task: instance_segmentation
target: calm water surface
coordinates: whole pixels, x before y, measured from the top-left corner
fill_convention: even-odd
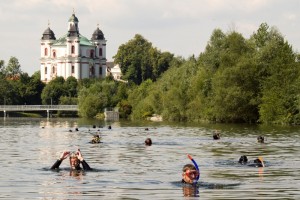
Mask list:
[[[151,123],[113,122],[87,121],[80,119],[55,119],[1,118],[0,123],[0,163],[2,170],[0,174],[0,199],[300,199],[300,159],[299,155],[300,147],[300,127],[272,127],[240,125],[202,124],[177,124]],[[61,171],[48,170],[64,150],[75,151],[80,148],[85,159],[94,170],[89,172],[74,175],[68,170],[69,164],[67,158],[61,165]],[[188,152],[199,163],[201,174],[199,191],[194,191],[181,186],[181,170],[184,164],[191,163],[187,157]],[[258,168],[239,165],[237,161],[241,155],[247,155],[251,161],[261,155],[266,163],[266,168]],[[101,131],[102,143],[98,144],[89,144],[93,134]],[[212,140],[212,134],[215,129],[221,130],[221,140]],[[265,144],[258,144],[255,138],[259,135],[265,136]],[[148,137],[152,138],[153,145],[145,148],[144,141]],[[91,128],[93,124],[97,125],[96,129]],[[108,124],[112,126],[111,130],[107,129]],[[195,197],[184,197],[189,194]],[[79,131],[74,131],[77,126]],[[144,128],[149,128],[148,132]]]

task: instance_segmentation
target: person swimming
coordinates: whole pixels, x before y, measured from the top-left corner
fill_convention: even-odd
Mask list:
[[[180,182],[188,184],[193,184],[196,180],[199,175],[199,173],[196,168],[193,164],[188,164],[184,165],[184,166],[182,170],[183,174],[182,172],[182,181]]]
[[[152,141],[151,138],[147,138],[145,141],[145,145],[147,146],[151,146],[152,145]]]
[[[241,156],[238,162],[241,164],[247,164],[248,160],[247,156],[243,155],[244,156]]]
[[[213,135],[213,139],[216,140],[220,139],[220,132],[216,130],[217,131],[214,131]]]
[[[247,156],[243,155],[244,156],[241,156],[238,162],[241,164],[253,167],[265,167],[265,165],[262,157],[259,157],[252,162],[248,162],[248,160]]]
[[[64,159],[65,160],[68,156],[70,159],[70,166],[71,170],[92,170],[91,168],[83,158],[83,157],[79,149],[78,150],[77,152],[73,152],[65,151],[61,154],[60,158],[56,161],[50,169],[52,169],[50,170],[58,169]],[[82,164],[82,168],[81,169],[80,164]]]
[[[97,134],[98,135],[94,135],[92,140],[89,142],[93,144],[100,143],[101,143],[101,139],[99,135]]]
[[[264,143],[264,137],[262,136],[258,136],[257,138],[257,142],[260,143]]]

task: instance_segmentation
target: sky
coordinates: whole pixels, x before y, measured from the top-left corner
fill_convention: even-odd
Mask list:
[[[107,41],[107,61],[113,61],[113,56],[117,53],[119,46],[134,38],[135,34],[140,34],[159,50],[171,52],[176,56],[187,58],[193,55],[197,56],[204,51],[214,29],[220,28],[224,33],[234,30],[242,34],[245,38],[249,38],[258,29],[260,24],[266,23],[271,27],[276,27],[297,53],[300,49],[300,0],[181,0],[0,0],[0,60],[4,60],[6,65],[12,56],[16,57],[19,61],[22,71],[31,75],[35,72],[40,70],[40,42],[43,33],[48,27],[48,22],[57,39],[67,33],[68,20],[74,11],[79,21],[79,33],[90,39],[98,24]]]

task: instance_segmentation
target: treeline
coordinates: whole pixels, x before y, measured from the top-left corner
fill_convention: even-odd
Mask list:
[[[0,104],[4,99],[7,104],[79,104],[79,115],[83,117],[92,117],[99,116],[108,107],[119,107],[120,117],[134,119],[145,119],[156,114],[162,116],[164,120],[173,121],[210,121],[219,122],[300,124],[299,112],[300,106],[300,76],[299,56],[278,30],[263,23],[248,39],[236,31],[226,33],[218,29],[214,30],[204,52],[196,57],[192,56],[187,59],[176,57],[168,52],[162,52],[155,47],[141,35],[137,35],[126,43],[121,45],[117,53],[114,57],[116,63],[120,64],[124,80],[128,80],[128,83],[114,81],[111,76],[104,79],[85,79],[78,81],[70,76],[66,81],[61,77],[56,78],[46,85],[40,82],[39,71],[29,78],[26,73],[22,73],[15,63],[10,60],[7,66],[1,61],[1,80],[0,91],[4,98],[0,99]],[[20,78],[14,78],[16,70]]]
[[[244,38],[240,33],[234,31],[225,33],[218,29],[214,30],[204,52],[200,54],[198,58],[191,57],[174,65],[155,83],[146,82],[141,84],[136,90],[136,94],[143,90],[146,96],[140,95],[130,95],[129,99],[133,106],[132,118],[143,118],[154,113],[162,115],[164,120],[183,121],[198,121],[203,120],[221,122],[271,123],[277,123],[300,124],[299,108],[300,96],[299,55],[293,51],[292,47],[275,28],[270,28],[266,23],[262,23],[256,32],[253,33],[249,39]]]

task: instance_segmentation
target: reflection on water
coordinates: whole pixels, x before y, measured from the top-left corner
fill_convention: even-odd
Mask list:
[[[2,172],[0,176],[0,198],[7,199],[184,199],[188,196],[199,199],[298,199],[300,195],[299,158],[300,144],[299,127],[254,126],[244,125],[202,124],[173,124],[146,122],[107,122],[94,120],[76,119],[41,119],[7,118],[0,121],[0,147]],[[69,162],[63,162],[59,171],[48,170],[64,150],[75,151],[80,147],[85,159],[94,170],[81,173],[69,173]],[[190,161],[186,157],[189,152],[198,163],[201,171],[199,187],[195,188],[184,187],[180,183],[182,166]],[[251,167],[239,164],[238,161],[241,155],[246,155],[252,161],[260,156],[264,159],[266,167]],[[93,144],[89,143],[93,135],[100,133],[101,143]],[[212,135],[215,130],[221,130],[221,140],[213,140]],[[260,135],[265,136],[265,143],[258,143],[256,138]],[[145,146],[144,142],[147,137],[152,139],[152,146]],[[110,124],[113,129],[107,129]]]

